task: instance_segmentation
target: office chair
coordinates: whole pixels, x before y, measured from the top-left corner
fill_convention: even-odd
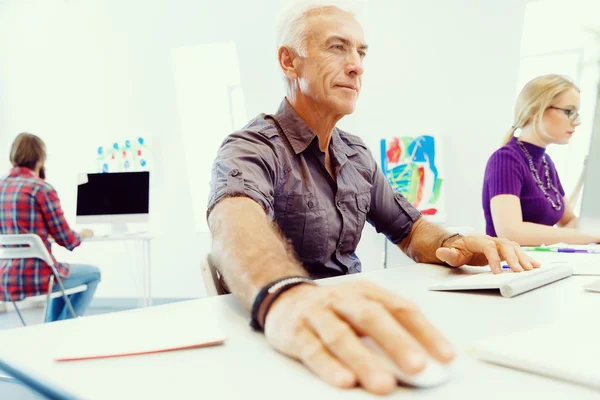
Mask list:
[[[229,293],[227,289],[224,285],[221,277],[215,265],[213,257],[209,254],[208,254],[202,266],[202,270],[203,278],[206,290],[207,296],[213,296],[227,294]]]
[[[78,293],[87,290],[87,284],[81,285],[65,290],[54,262],[47,249],[39,236],[35,234],[8,234],[4,235],[0,235],[0,259],[18,259],[37,258],[44,261],[51,269],[52,273],[49,280],[48,292],[45,294],[27,297],[26,300],[30,301],[41,300],[45,299],[42,323],[45,322],[49,308],[50,300],[62,296],[64,299],[73,318],[77,316],[67,295]],[[11,300],[23,325],[27,325],[15,301]],[[53,292],[53,288],[55,283],[59,284],[60,292]]]

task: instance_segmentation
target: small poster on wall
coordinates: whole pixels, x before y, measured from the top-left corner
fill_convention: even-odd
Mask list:
[[[115,141],[110,146],[101,145],[97,147],[96,161],[97,167],[97,172],[103,173],[122,172],[149,171],[149,147],[145,138],[139,137],[134,140],[130,139]]]
[[[441,152],[441,141],[440,136],[420,135],[418,136],[403,136],[381,139],[380,143],[381,157],[381,165],[384,175],[390,183],[393,189],[400,193],[417,209],[430,220],[437,222],[445,221],[443,178],[443,160]]]

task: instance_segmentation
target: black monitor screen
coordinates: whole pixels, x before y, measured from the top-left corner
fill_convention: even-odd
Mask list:
[[[78,186],[77,203],[77,216],[84,216],[106,215],[125,214],[149,214],[149,172],[143,172],[103,173],[91,174],[87,174],[88,182]]]

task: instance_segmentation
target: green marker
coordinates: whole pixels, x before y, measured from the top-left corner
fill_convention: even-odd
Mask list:
[[[527,251],[544,252],[552,252],[556,251],[556,249],[545,247],[523,247],[523,250]]]

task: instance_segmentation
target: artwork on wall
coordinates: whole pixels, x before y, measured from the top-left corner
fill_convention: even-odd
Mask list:
[[[381,157],[381,165],[384,175],[390,183],[393,189],[400,193],[417,209],[431,220],[441,223],[445,218],[444,206],[443,173],[443,167],[440,138],[429,135],[420,135],[418,136],[403,136],[381,139],[380,143]]]
[[[124,172],[145,171],[149,171],[149,147],[146,140],[143,137],[139,137],[134,140],[127,139],[120,141],[115,141],[109,146],[98,146],[96,156],[97,172],[105,173],[114,172]]]

